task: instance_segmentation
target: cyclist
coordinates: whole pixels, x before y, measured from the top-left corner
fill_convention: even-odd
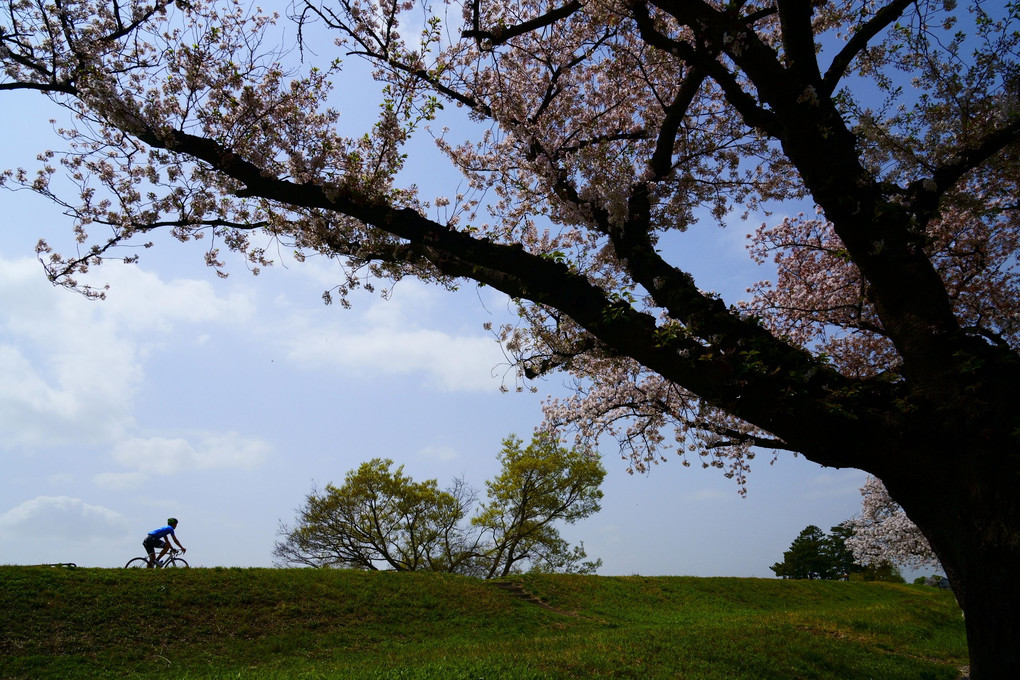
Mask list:
[[[180,543],[175,534],[175,530],[178,524],[178,520],[172,517],[167,519],[167,525],[149,532],[143,544],[149,559],[148,568],[154,568],[158,559],[162,559],[166,553],[171,547],[169,540],[163,541],[165,537],[171,538],[175,541],[183,554],[187,551]],[[156,558],[155,548],[163,548]]]

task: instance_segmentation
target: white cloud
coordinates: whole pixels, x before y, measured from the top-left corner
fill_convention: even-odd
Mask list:
[[[132,437],[117,444],[113,451],[114,458],[123,465],[139,473],[161,475],[190,470],[213,469],[253,469],[266,459],[271,449],[268,444],[258,439],[247,437],[232,432],[221,435],[208,435],[195,445],[183,438],[146,438]],[[107,475],[96,481],[111,485],[131,482],[114,475]]]
[[[91,540],[116,538],[128,531],[128,521],[122,514],[105,507],[86,503],[80,499],[63,496],[41,496],[24,502],[0,515],[0,536],[44,537],[48,541],[67,541],[86,542]]]
[[[424,329],[400,329],[377,327],[358,333],[338,328],[311,330],[290,342],[289,357],[296,362],[326,366],[337,370],[354,371],[360,374],[378,373],[391,374],[423,373],[429,386],[446,391],[496,390],[500,383],[501,375],[497,368],[506,361],[499,346],[492,338],[453,335],[440,331]]]
[[[100,305],[51,286],[34,260],[23,258],[15,260],[0,260],[0,295],[3,299],[3,313],[0,317],[0,390],[0,427],[6,432],[6,444],[43,443],[63,433],[61,441],[86,440],[109,435],[122,427],[128,399],[140,374],[135,347],[114,332],[114,327],[100,316]]]
[[[498,388],[507,366],[506,359],[498,343],[479,328],[475,334],[456,334],[435,328],[437,318],[446,321],[442,305],[437,302],[436,293],[421,286],[408,286],[401,289],[401,295],[392,300],[377,300],[356,317],[353,324],[314,325],[308,318],[295,318],[287,324],[288,334],[283,340],[290,359],[300,364],[356,374],[423,375],[425,385],[443,391],[492,391]]]
[[[254,317],[255,305],[250,295],[234,291],[219,297],[209,280],[177,279],[163,281],[157,274],[134,267],[115,267],[101,273],[111,286],[107,299],[101,305],[109,318],[115,319],[126,332],[151,334],[169,332],[176,323],[242,323]]]
[[[505,304],[504,296],[487,292],[477,305],[464,304],[464,296],[476,293],[455,294],[414,280],[403,280],[386,300],[377,293],[355,292],[351,297],[353,310],[325,310],[321,307],[311,308],[299,301],[295,304],[287,297],[276,296],[275,308],[290,317],[265,328],[291,362],[312,370],[323,369],[360,377],[374,375],[421,375],[423,385],[439,391],[494,391],[498,389],[508,368],[506,357],[493,336],[482,329],[481,319],[489,307]],[[309,270],[325,275],[324,266],[320,264]],[[307,263],[296,269],[304,271]]]
[[[0,416],[0,426],[5,432],[5,439],[8,445],[21,444],[34,444],[50,437],[52,424],[73,414],[76,409],[76,401],[70,392],[52,387],[36,372],[33,364],[17,347],[10,345],[0,345]]]
[[[120,439],[134,427],[134,398],[144,378],[145,358],[183,323],[235,323],[253,316],[253,303],[244,295],[217,296],[208,282],[181,280],[163,282],[155,275],[133,267],[107,266],[102,273],[113,285],[109,299],[97,303],[51,285],[33,258],[0,259],[0,431],[6,433],[0,447],[35,447],[63,444],[103,444]]]

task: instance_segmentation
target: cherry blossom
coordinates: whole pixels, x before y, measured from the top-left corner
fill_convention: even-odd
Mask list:
[[[940,568],[939,560],[918,527],[909,520],[903,510],[891,499],[882,483],[870,475],[861,490],[863,498],[861,513],[845,523],[854,532],[845,542],[852,552],[856,562],[863,565],[877,565],[887,562],[905,565],[913,569],[928,567]]]

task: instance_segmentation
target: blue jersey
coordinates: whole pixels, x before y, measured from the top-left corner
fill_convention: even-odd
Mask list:
[[[150,537],[160,538],[161,539],[168,535],[175,536],[173,526],[167,525],[155,530],[148,533]]]

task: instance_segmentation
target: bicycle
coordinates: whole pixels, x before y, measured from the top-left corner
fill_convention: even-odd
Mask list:
[[[182,553],[179,549],[170,548],[166,555],[163,559],[157,561],[154,568],[189,568],[188,563],[182,558],[177,556]],[[149,561],[148,557],[135,557],[128,561],[124,568],[149,568]]]

